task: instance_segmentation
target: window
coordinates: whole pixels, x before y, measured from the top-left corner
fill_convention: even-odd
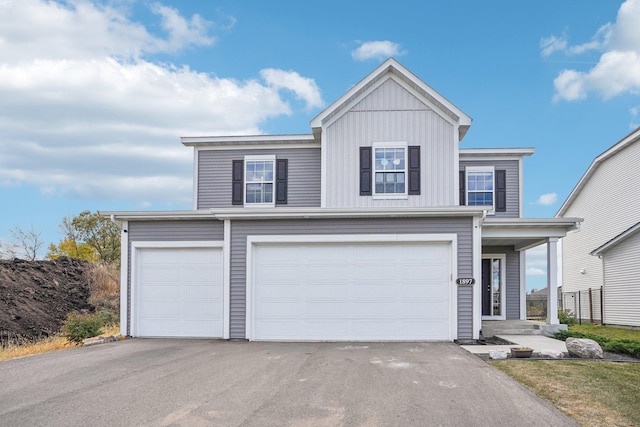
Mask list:
[[[494,167],[466,167],[466,187],[467,191],[466,195],[467,205],[471,206],[475,205],[482,206],[494,206],[495,195],[494,180]]]
[[[265,205],[272,206],[274,203],[274,196],[275,184],[274,180],[275,160],[275,156],[245,156],[245,179],[244,183],[245,189],[245,205]]]
[[[375,182],[373,195],[407,195],[406,179],[407,171],[407,148],[404,146],[396,146],[374,147],[374,176]]]

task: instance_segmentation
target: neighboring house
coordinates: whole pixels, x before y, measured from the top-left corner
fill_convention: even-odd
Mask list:
[[[584,217],[579,233],[569,233],[562,241],[562,279],[564,292],[572,292],[603,289],[603,323],[634,326],[640,326],[640,284],[636,277],[628,276],[629,272],[637,270],[640,263],[640,241],[634,232],[640,219],[640,191],[638,186],[640,157],[640,128],[638,128],[603,153],[596,157],[560,209],[555,217]],[[583,307],[583,312],[588,312],[588,308]]]
[[[184,137],[181,143],[194,149],[194,209],[189,211],[130,212],[102,212],[123,223],[122,258],[121,329],[127,335],[153,337],[212,337],[255,340],[477,340],[484,320],[525,319],[525,249],[546,243],[552,256],[557,252],[557,240],[577,226],[576,218],[522,219],[522,158],[534,154],[531,148],[459,149],[459,144],[471,125],[471,118],[394,60],[390,58],[311,121],[311,134]],[[548,285],[556,291],[556,257],[550,256]],[[552,309],[547,323],[557,324],[557,313]]]

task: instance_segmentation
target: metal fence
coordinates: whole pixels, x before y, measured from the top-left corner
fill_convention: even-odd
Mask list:
[[[590,288],[587,290],[571,292],[562,292],[562,302],[560,306],[565,310],[569,310],[571,314],[575,317],[580,324],[589,322],[591,324],[595,323],[602,324],[604,312],[603,303],[603,292],[602,287],[598,288]]]

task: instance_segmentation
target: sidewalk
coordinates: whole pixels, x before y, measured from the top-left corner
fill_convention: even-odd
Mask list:
[[[463,345],[460,347],[473,354],[488,354],[492,350],[502,350],[509,352],[512,347],[528,347],[533,348],[535,353],[546,351],[567,353],[567,349],[564,341],[558,340],[540,335],[498,335],[497,337],[511,342],[515,344],[505,345]]]

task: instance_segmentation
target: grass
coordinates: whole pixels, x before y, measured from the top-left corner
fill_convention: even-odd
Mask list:
[[[525,385],[539,396],[549,401],[583,426],[640,426],[640,363],[621,363],[597,361],[534,361],[511,360],[504,362],[491,362],[491,364]],[[569,332],[578,332],[592,336],[597,336],[609,341],[626,340],[640,343],[640,330],[617,327],[585,324],[569,326]]]
[[[12,346],[5,349],[0,349],[0,362],[3,361],[35,355],[49,352],[69,349],[81,346],[61,336],[54,336],[32,343],[28,343]],[[102,328],[101,332],[101,336],[111,336],[119,334],[120,330],[119,325],[107,325]]]
[[[524,361],[510,360],[499,362],[491,362],[491,364],[525,385],[535,393],[550,402],[583,426],[640,426],[640,364],[593,361]]]
[[[574,325],[569,327],[569,331],[572,331],[601,336],[611,340],[630,340],[640,342],[640,329],[635,329],[598,325],[585,324],[581,325]]]

